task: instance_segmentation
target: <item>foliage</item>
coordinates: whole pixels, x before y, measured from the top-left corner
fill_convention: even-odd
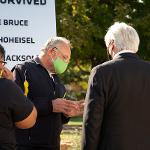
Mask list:
[[[63,36],[69,38],[72,44],[72,59],[68,70],[62,77],[65,81],[65,83],[75,82],[77,85],[81,81],[87,82],[89,73],[92,67],[102,62],[106,61],[106,50],[104,41],[104,37],[107,29],[111,25],[116,21],[122,21],[131,24],[138,32],[140,36],[141,41],[139,51],[139,55],[145,59],[150,60],[150,41],[149,43],[150,35],[150,4],[150,0],[90,0],[56,0],[57,27],[57,31],[59,36]]]
[[[79,126],[78,125],[82,126],[82,121],[83,121],[82,117],[75,117],[71,118],[68,124],[68,125],[72,126],[73,125]]]

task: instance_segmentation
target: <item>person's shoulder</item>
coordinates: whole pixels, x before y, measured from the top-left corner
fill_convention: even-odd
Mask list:
[[[111,66],[115,64],[115,61],[114,60],[110,60],[108,61],[107,61],[92,68],[92,72],[95,72],[107,69],[108,68],[113,67]]]
[[[13,82],[14,81],[4,78],[2,78],[1,81],[6,84],[12,84]]]
[[[150,65],[150,61],[146,61],[142,59],[141,60],[142,62],[147,65]]]
[[[12,71],[16,69],[18,69],[22,70],[31,66],[32,65],[34,65],[36,63],[32,60],[28,60],[30,61],[26,61],[22,63],[18,64],[17,64],[13,67]]]
[[[150,70],[150,61],[146,61],[141,59],[141,61],[139,62],[142,67],[143,71],[144,70],[146,69],[148,73]]]
[[[17,85],[11,80],[4,78],[3,77],[1,84],[4,86],[2,87],[8,91],[10,89],[14,89]]]
[[[24,62],[20,64],[18,64],[15,66],[22,67],[24,66],[27,67],[30,65],[35,64],[34,60],[32,59],[33,60],[29,60]]]
[[[5,81],[4,86],[5,86],[4,91],[9,91],[9,93],[10,95],[8,96],[11,96],[18,95],[16,96],[20,95],[21,92],[23,95],[23,92],[19,86],[14,82],[11,80],[5,79],[4,83]]]

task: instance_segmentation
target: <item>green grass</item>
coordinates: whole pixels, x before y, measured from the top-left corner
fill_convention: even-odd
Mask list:
[[[75,131],[62,131],[61,136],[61,143],[65,144],[63,143],[65,143],[66,146],[67,144],[67,148],[64,148],[64,150],[80,150],[81,136],[81,131],[77,130],[73,130]]]
[[[61,136],[61,142],[63,146],[63,149],[61,150],[80,150],[81,136],[82,121],[83,121],[82,117],[72,117],[66,127],[68,126],[69,127],[68,128],[62,131]],[[69,128],[70,125],[71,128]],[[66,146],[68,147],[65,147]]]
[[[82,121],[83,121],[82,117],[72,117],[68,123],[68,125],[80,125],[81,126],[82,125]]]

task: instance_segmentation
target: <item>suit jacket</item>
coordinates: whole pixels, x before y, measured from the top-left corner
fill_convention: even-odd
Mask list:
[[[82,143],[81,149],[84,150],[150,150],[150,63],[142,60],[135,54],[131,53],[122,53],[113,60],[104,63],[93,68],[89,80],[89,85],[86,97],[86,104],[84,113],[84,117]]]

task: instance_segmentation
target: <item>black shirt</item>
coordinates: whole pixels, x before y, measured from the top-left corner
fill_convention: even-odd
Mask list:
[[[14,77],[15,81],[23,90],[24,91],[23,83],[25,79],[28,81],[29,85],[29,91],[28,96],[32,102],[33,102],[37,109],[38,113],[38,117],[35,126],[29,130],[17,130],[17,138],[18,146],[27,147],[36,147],[40,148],[39,147],[43,150],[47,148],[51,149],[49,150],[55,149],[55,150],[59,149],[60,145],[60,135],[62,128],[63,123],[65,123],[69,120],[61,113],[56,113],[52,112],[52,100],[63,97],[65,92],[65,87],[61,84],[57,75],[50,76],[47,70],[41,65],[39,60],[38,57],[35,59],[16,66],[14,72]]]
[[[15,138],[14,123],[25,119],[32,111],[33,107],[33,104],[29,101],[27,99],[23,94],[22,90],[14,83],[12,81],[2,78],[0,80],[0,120],[0,150],[14,150],[15,148],[16,141]]]

